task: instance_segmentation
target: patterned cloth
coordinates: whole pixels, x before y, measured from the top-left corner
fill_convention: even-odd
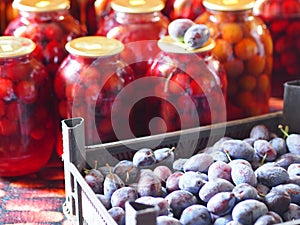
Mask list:
[[[41,170],[37,173],[15,178],[0,178],[0,224],[7,225],[16,224],[20,225],[24,224],[29,225],[48,224],[59,225],[57,224],[70,225],[72,224],[67,220],[62,211],[62,205],[65,200],[63,162],[55,154],[46,166],[46,167]]]

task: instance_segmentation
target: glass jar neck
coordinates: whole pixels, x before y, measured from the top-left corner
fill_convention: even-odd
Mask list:
[[[120,59],[120,54],[118,54],[107,56],[90,57],[75,55],[70,54],[70,56],[72,60],[81,61],[83,58],[84,60],[84,62],[88,64],[98,64],[96,63],[101,62],[101,64],[106,63],[110,64],[116,62],[118,62]]]
[[[226,11],[210,10],[206,10],[212,15],[211,20],[213,20],[213,22],[233,22],[231,21],[239,22],[248,21],[253,15],[251,8],[250,10],[231,11]]]
[[[25,18],[29,21],[45,22],[50,21],[58,21],[63,20],[66,15],[70,13],[69,12],[66,8],[65,10],[61,10],[46,12],[34,12],[20,11],[19,13],[21,17]]]
[[[4,65],[15,61],[20,62],[27,62],[25,61],[29,60],[30,56],[30,54],[26,55],[23,55],[14,57],[10,57],[0,58],[0,66],[3,66]]]
[[[114,13],[116,21],[121,24],[129,24],[134,23],[132,24],[143,23],[156,22],[160,20],[161,12],[140,13],[131,13],[121,12],[115,11]]]

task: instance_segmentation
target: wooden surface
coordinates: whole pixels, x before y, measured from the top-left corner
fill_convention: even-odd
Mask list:
[[[64,178],[62,161],[54,154],[47,166],[37,173],[15,178],[0,178],[0,224],[26,224],[31,225],[46,224],[50,224],[57,225],[55,224],[71,225],[70,221],[67,221],[62,211],[62,205],[65,199]]]

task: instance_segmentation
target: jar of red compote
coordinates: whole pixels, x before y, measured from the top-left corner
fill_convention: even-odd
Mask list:
[[[66,49],[69,53],[59,68],[54,80],[55,93],[58,100],[58,106],[61,119],[76,117],[81,117],[85,119],[86,142],[87,145],[118,140],[114,131],[112,118],[115,115],[117,121],[127,122],[129,118],[125,118],[124,109],[126,105],[126,101],[120,101],[116,102],[116,98],[124,87],[134,80],[134,76],[131,68],[126,65],[120,57],[120,53],[124,50],[124,46],[120,41],[100,36],[87,36],[74,39],[66,44]],[[115,104],[116,109],[116,114],[112,114],[112,108]]]
[[[28,174],[37,171],[47,163],[54,149],[55,135],[55,126],[53,92],[51,83],[47,71],[46,67],[32,56],[32,52],[35,48],[34,42],[26,38],[18,38],[9,36],[2,36],[0,39],[0,176],[18,176]]]
[[[263,21],[258,17],[253,15],[252,11],[255,1],[253,0],[228,1],[212,0],[203,0],[206,11],[195,20],[195,22],[205,24],[210,27],[210,31],[211,37],[215,39],[216,45],[212,52],[216,56],[220,59],[225,68],[228,79],[227,104],[227,110],[228,120],[236,119],[268,113],[269,111],[269,101],[271,90],[271,81],[273,45],[269,31]]]
[[[95,35],[98,29],[98,23],[105,17],[109,15],[112,11],[111,7],[110,6],[110,1],[112,0],[84,0],[86,1],[81,1],[80,4],[82,9],[81,20],[86,27],[87,33],[87,35]]]
[[[165,0],[165,7],[162,11],[164,15],[165,15],[172,21],[176,19],[183,18],[187,18],[193,20],[195,19],[202,14],[205,10],[204,6],[202,4],[202,0]]]
[[[157,54],[158,50],[155,42],[167,34],[169,21],[167,17],[163,15],[161,11],[165,6],[162,0],[112,0],[111,3],[112,13],[100,20],[99,27],[96,35],[105,35],[109,38],[113,38],[118,40],[125,44],[124,58],[133,68],[137,78],[144,76],[153,58]]]
[[[161,51],[155,59],[147,75],[156,78],[156,83],[154,87],[150,87],[154,92],[155,98],[149,98],[147,113],[151,116],[158,116],[163,120],[156,120],[157,124],[152,124],[152,128],[156,127],[155,133],[168,132],[226,121],[226,107],[225,102],[226,98],[227,80],[225,70],[220,62],[211,52],[215,45],[214,40],[210,38],[202,47],[194,49],[187,48],[185,44],[173,40],[170,36],[166,36],[158,41],[158,45]]]
[[[288,81],[300,79],[300,65],[299,61],[300,57],[300,0],[257,0],[253,9],[254,15],[260,16],[264,21],[270,31],[274,45],[273,58],[272,85],[272,89],[271,96],[283,98],[284,87],[284,83]]]
[[[70,4],[68,0],[15,0],[13,3],[13,7],[18,10],[19,16],[10,22],[5,30],[4,35],[10,35],[18,37],[25,37],[34,41],[37,46],[34,55],[42,62],[46,65],[51,76],[53,77],[62,60],[68,55],[64,47],[67,42],[84,34],[81,28],[80,22],[71,15],[69,10]]]

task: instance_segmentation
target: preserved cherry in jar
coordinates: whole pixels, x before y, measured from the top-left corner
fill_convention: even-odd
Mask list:
[[[271,78],[273,58],[273,46],[271,37],[269,31],[261,18],[253,15],[252,11],[255,1],[251,0],[229,1],[203,0],[203,4],[206,8],[206,12],[199,16],[194,22],[204,24],[210,27],[211,37],[215,39],[216,45],[212,52],[216,56],[220,59],[225,68],[228,80],[227,99],[227,110],[228,120],[236,119],[268,113],[269,111],[269,101],[271,90]]]
[[[123,111],[126,106],[126,102],[122,101],[116,101],[116,98],[123,88],[135,79],[132,70],[120,59],[120,54],[124,48],[123,44],[117,40],[99,36],[87,36],[74,39],[66,44],[66,48],[69,53],[59,68],[54,80],[55,92],[58,102],[58,108],[61,119],[76,117],[81,117],[85,119],[86,141],[87,144],[92,144],[117,140],[113,127],[113,119],[112,108],[115,104],[119,123],[128,122],[128,118],[122,118],[124,115]]]
[[[254,14],[261,17],[270,31],[272,38],[274,47],[273,56],[272,86],[271,96],[283,98],[284,88],[284,83],[288,81],[300,79],[300,66],[299,62],[300,56],[300,2],[297,0],[257,0],[253,10]]]
[[[36,48],[34,54],[38,59],[46,65],[51,76],[53,77],[62,60],[68,55],[64,47],[67,42],[77,37],[84,35],[84,33],[78,20],[75,19],[70,13],[69,9],[70,5],[69,1],[65,0],[19,0],[13,2],[13,7],[18,10],[19,16],[10,22],[4,32],[4,35],[9,35],[19,37],[25,37],[33,40],[36,44]]]
[[[46,69],[44,65],[31,56],[36,44],[29,39],[3,36],[0,39],[0,176],[19,176],[35,172],[37,171],[47,163],[54,149],[56,134],[54,103],[52,85]]]
[[[154,97],[148,99],[147,106],[147,112],[149,116],[154,116],[159,117],[163,120],[157,120],[157,124],[152,125],[155,133],[168,132],[226,121],[226,109],[225,105],[227,84],[227,80],[225,71],[219,60],[210,53],[215,45],[214,39],[209,39],[201,48],[191,49],[187,48],[185,44],[173,40],[169,35],[158,41],[158,45],[161,51],[155,59],[150,69],[147,78],[154,77],[156,81],[154,87],[150,87],[154,92]]]
[[[101,19],[98,28],[97,35],[101,35],[116,39],[125,44],[124,58],[132,67],[137,77],[143,77],[145,74],[153,58],[157,54],[158,50],[155,42],[167,34],[169,19],[160,12],[164,7],[164,3],[160,0],[112,0],[111,3],[112,12],[102,20]]]

